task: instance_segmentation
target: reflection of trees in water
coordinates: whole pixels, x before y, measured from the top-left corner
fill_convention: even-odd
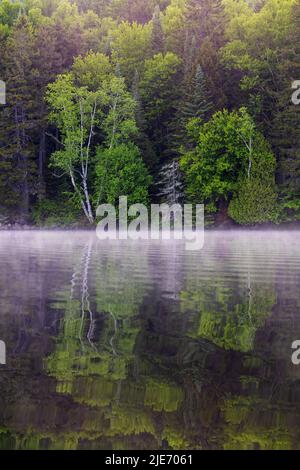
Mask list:
[[[198,290],[195,278],[187,281],[188,289],[182,292],[182,310],[189,309],[198,313],[198,327],[190,331],[191,335],[208,339],[218,346],[227,350],[232,358],[231,367],[222,373],[224,383],[217,407],[224,421],[221,444],[226,448],[257,448],[268,449],[298,447],[290,436],[295,436],[295,423],[300,423],[300,411],[295,396],[299,396],[299,387],[297,383],[298,371],[292,369],[290,362],[290,350],[291,338],[299,336],[299,327],[290,321],[288,310],[283,305],[281,301],[289,295],[292,304],[297,296],[295,289],[298,282],[296,278],[291,282],[292,266],[287,266],[293,259],[271,262],[267,252],[262,254],[261,250],[270,249],[270,245],[256,250],[246,247],[243,251],[245,255],[238,268],[226,257],[219,256],[212,265],[212,274],[204,281],[199,274]],[[226,262],[226,276],[219,276],[223,262]],[[289,279],[284,283],[282,277],[283,273],[288,273]],[[222,350],[222,360],[226,357]],[[294,325],[298,334],[292,330]],[[272,257],[276,257],[275,249]],[[289,293],[285,292],[288,285]]]
[[[274,359],[264,340],[273,336],[276,344],[291,334],[291,323],[284,328],[273,323],[274,312],[282,313],[277,299],[280,289],[275,268],[262,280],[255,260],[248,256],[241,268],[229,263],[224,249],[221,255],[193,261],[178,251],[176,262],[153,256],[153,252],[126,252],[120,248],[102,252],[100,245],[87,243],[76,255],[71,283],[54,296],[58,301],[52,303],[52,310],[59,320],[55,348],[45,361],[49,375],[28,382],[28,394],[11,396],[3,431],[0,435],[0,446],[24,448],[149,448],[285,448],[298,445],[296,427],[300,425],[299,388],[295,384],[295,372],[290,370],[281,350]],[[41,416],[41,395],[45,416],[44,422]],[[14,430],[9,434],[5,426]]]
[[[59,379],[64,379],[64,373],[69,381],[74,376],[82,375],[86,372],[102,375],[112,374],[121,378],[126,376],[126,364],[132,352],[135,337],[138,330],[131,326],[131,317],[137,314],[142,292],[138,286],[134,286],[127,275],[119,279],[118,266],[119,260],[113,260],[111,256],[107,258],[96,256],[96,249],[91,240],[83,249],[80,265],[75,268],[72,276],[70,297],[68,299],[65,292],[60,293],[64,300],[60,305],[56,303],[55,307],[65,310],[61,332],[57,341],[57,347],[55,352],[48,360],[49,371]],[[128,329],[123,328],[127,321]],[[132,303],[127,303],[129,297]]]
[[[198,328],[190,331],[191,336],[209,339],[218,346],[228,350],[234,350],[246,352],[253,350],[257,330],[263,326],[266,320],[271,314],[276,301],[274,273],[262,282],[259,278],[259,274],[252,265],[251,258],[242,260],[244,269],[237,275],[237,266],[228,267],[228,258],[216,257],[206,267],[206,275],[203,277],[203,265],[199,268],[198,273],[193,271],[193,276],[187,277],[185,289],[181,293],[181,307],[183,311],[192,311],[194,315],[198,317]]]
[[[93,341],[93,336],[95,332],[96,325],[96,321],[91,304],[89,288],[89,276],[94,274],[90,274],[93,249],[93,242],[91,239],[85,246],[82,251],[82,257],[79,265],[75,267],[71,278],[70,301],[76,300],[76,291],[79,290],[78,297],[80,300],[80,309],[81,315],[79,331],[79,338],[83,351],[85,348],[85,340],[87,340],[89,344],[93,349],[97,350],[97,349]],[[113,333],[109,341],[113,354],[117,355],[114,345],[114,339],[117,334],[117,320],[112,312],[107,312],[112,316],[114,327]],[[73,319],[69,321],[76,320],[76,316],[73,315]],[[88,326],[85,332],[84,331],[86,324]],[[83,334],[86,337],[83,339]]]

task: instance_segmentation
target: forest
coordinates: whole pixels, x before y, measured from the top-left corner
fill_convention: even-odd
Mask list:
[[[205,204],[206,223],[216,227],[297,224],[300,220],[300,108],[292,99],[300,72],[300,0],[1,0],[0,5],[0,78],[6,85],[6,104],[0,104],[0,222],[2,227],[14,224],[46,227],[93,226],[96,220],[96,209],[100,203],[118,204],[119,196],[127,195],[129,203]]]

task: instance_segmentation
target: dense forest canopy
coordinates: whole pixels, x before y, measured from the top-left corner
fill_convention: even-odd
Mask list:
[[[0,221],[52,225],[94,222],[97,204],[104,202],[116,203],[120,195],[128,195],[130,202],[205,203],[207,219],[220,224],[229,220],[242,225],[300,221],[300,108],[292,102],[292,83],[300,78],[300,0],[1,0],[0,5],[0,79],[6,83],[6,105],[0,105]]]

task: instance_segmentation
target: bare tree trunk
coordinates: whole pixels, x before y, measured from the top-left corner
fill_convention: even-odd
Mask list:
[[[88,217],[91,224],[92,223],[94,222],[94,217],[92,211],[88,190],[86,178],[84,178],[83,181],[83,189],[85,197],[87,213],[88,213]]]
[[[94,222],[94,218],[92,212],[90,204],[88,192],[86,193],[85,194],[86,201],[85,202],[82,198],[82,194],[77,186],[72,169],[70,168],[69,167],[69,172],[72,184],[75,191],[79,197],[80,199],[81,205],[85,215],[90,223],[92,224]]]
[[[82,206],[87,217],[90,223],[94,223],[94,218],[92,210],[88,188],[88,173],[89,155],[93,132],[94,123],[96,112],[97,107],[97,103],[95,101],[91,115],[91,120],[88,140],[87,144],[86,151],[83,150],[84,146],[83,137],[83,121],[84,113],[81,101],[79,104],[80,108],[81,120],[80,127],[81,125],[81,142],[80,149],[81,167],[82,189],[84,194],[85,202],[82,201]]]

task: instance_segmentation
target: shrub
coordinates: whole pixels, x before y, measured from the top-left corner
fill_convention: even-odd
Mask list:
[[[273,183],[264,181],[254,178],[242,180],[238,193],[232,200],[229,205],[228,213],[233,220],[239,224],[246,225],[261,224],[267,222],[276,222],[278,217],[277,210],[277,197]]]

